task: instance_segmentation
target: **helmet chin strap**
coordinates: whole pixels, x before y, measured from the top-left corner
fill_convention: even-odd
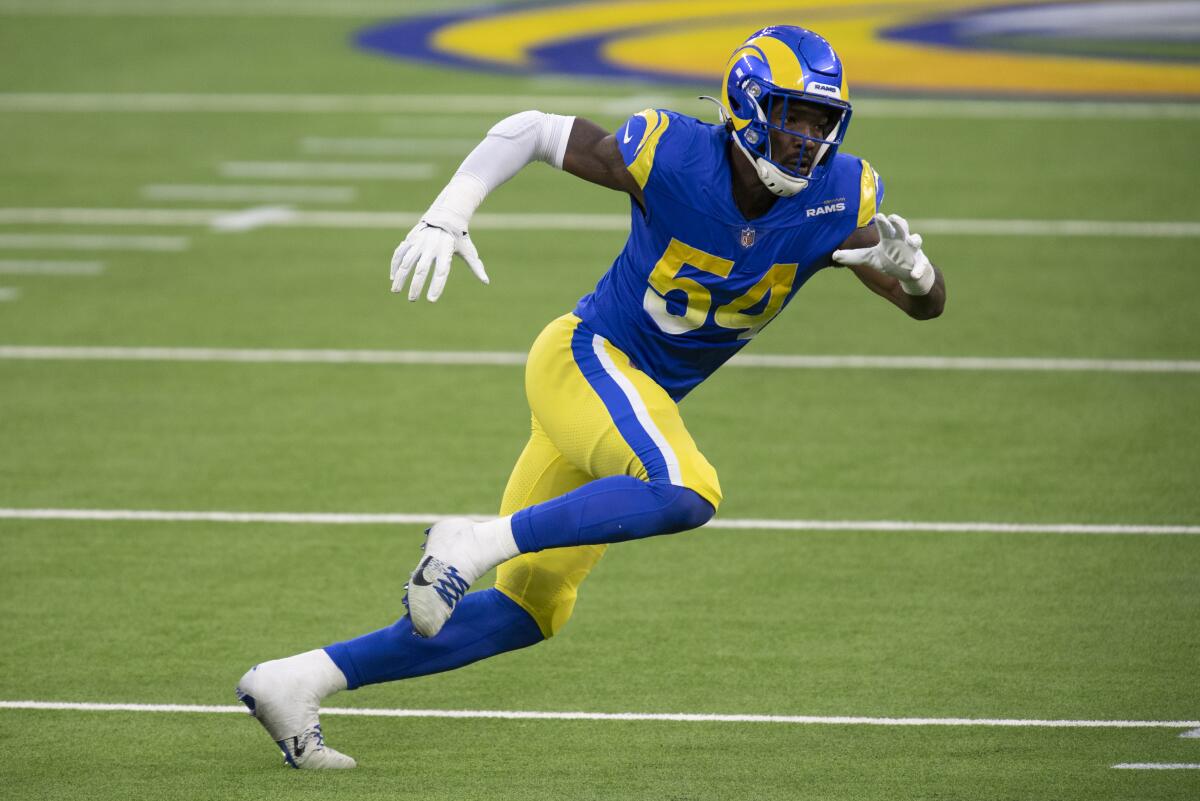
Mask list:
[[[760,180],[769,191],[780,197],[790,197],[806,189],[809,184],[807,179],[788,175],[766,160],[755,156],[743,145],[739,137],[735,133],[732,138],[739,149],[749,161]]]
[[[828,140],[836,140],[841,124],[840,120],[825,137],[826,142],[820,146],[813,160],[813,164],[820,164],[829,148]]]
[[[804,178],[790,176],[784,173],[771,163],[752,154],[744,145],[738,135],[734,133],[732,138],[738,148],[749,161],[761,182],[774,194],[781,197],[790,197],[807,188],[809,181]],[[720,101],[710,96],[699,96],[698,99],[709,100],[716,106],[722,123],[729,121],[729,117]],[[765,119],[761,107],[757,107],[759,117]],[[829,145],[824,145],[820,155],[824,155],[824,150]]]

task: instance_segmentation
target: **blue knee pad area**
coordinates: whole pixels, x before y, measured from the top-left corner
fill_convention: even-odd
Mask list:
[[[663,482],[647,482],[628,476],[612,476],[591,482],[561,497],[522,510],[513,515],[512,526],[517,547],[524,553],[559,547],[620,542],[696,528],[707,522],[715,513],[713,506],[693,490]]]
[[[346,677],[349,690],[362,686],[451,670],[494,655],[532,645],[545,638],[534,619],[512,600],[496,589],[488,589],[466,595],[456,608],[452,617],[438,634],[430,639],[415,635],[407,615],[388,627],[357,638],[328,646],[324,649]]]

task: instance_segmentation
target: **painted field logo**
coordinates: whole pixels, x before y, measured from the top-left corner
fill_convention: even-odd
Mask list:
[[[1200,26],[1200,3],[1193,0],[1021,0],[949,0],[921,3],[824,1],[804,4],[769,2],[760,11],[785,14],[799,4],[820,11],[817,31],[828,36],[862,92],[971,96],[1070,97],[1200,99],[1200,71],[1193,32]],[[374,23],[353,35],[357,46],[388,55],[491,72],[538,72],[671,82],[694,89],[711,85],[749,29],[724,3],[634,3],[627,0],[576,0],[568,2],[461,4],[468,7]],[[807,84],[807,92],[846,100],[842,87],[818,79]]]
[[[813,208],[806,209],[806,217],[814,217],[830,213],[841,212],[846,210],[846,202],[836,202],[827,204]]]

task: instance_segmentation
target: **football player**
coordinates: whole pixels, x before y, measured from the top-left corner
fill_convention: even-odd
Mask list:
[[[470,217],[488,194],[532,161],[543,161],[586,180],[630,195],[631,229],[627,244],[590,294],[544,329],[532,346],[525,371],[532,434],[509,479],[497,520],[446,519],[433,525],[407,589],[408,614],[389,627],[348,641],[256,666],[242,677],[237,692],[295,768],[345,768],[356,762],[325,745],[317,716],[321,700],[339,690],[448,670],[552,637],[570,618],[579,586],[611,543],[693,529],[711,519],[722,499],[716,471],[695,445],[676,403],[769,324],[814,273],[832,263],[848,267],[866,286],[918,320],[941,314],[945,282],[902,217],[878,214],[884,185],[868,162],[840,151],[852,114],[841,61],[823,37],[799,27],[777,26],[755,32],[731,56],[723,77],[720,125],[707,124],[672,111],[645,109],[610,134],[585,119],[527,111],[500,121],[470,155],[393,255],[391,291],[435,302],[443,292],[453,258],[458,254],[481,281],[489,281],[469,234]],[[495,587],[468,594],[469,586],[491,568],[498,568]]]

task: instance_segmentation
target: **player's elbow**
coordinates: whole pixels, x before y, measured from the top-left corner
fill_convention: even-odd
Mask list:
[[[910,296],[904,309],[908,316],[916,320],[929,320],[937,318],[942,314],[945,304],[945,293],[936,290],[924,296]]]
[[[945,304],[939,303],[937,304],[922,308],[911,308],[907,310],[908,316],[915,320],[921,321],[934,319],[938,317],[942,314]]]

